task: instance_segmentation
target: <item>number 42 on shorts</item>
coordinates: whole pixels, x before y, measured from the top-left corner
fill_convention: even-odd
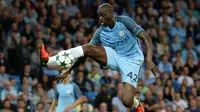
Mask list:
[[[131,80],[133,82],[137,82],[138,76],[137,74],[133,74],[132,72],[128,73],[127,75]]]

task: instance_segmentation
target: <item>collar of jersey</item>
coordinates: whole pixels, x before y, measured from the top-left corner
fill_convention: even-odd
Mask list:
[[[114,28],[110,29],[107,25],[106,29],[107,31],[111,31],[115,30],[115,29],[117,26],[117,22],[115,22],[115,24]]]

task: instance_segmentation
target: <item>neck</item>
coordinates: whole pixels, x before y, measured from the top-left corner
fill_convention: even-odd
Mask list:
[[[116,21],[114,17],[113,18],[109,23],[111,23],[107,26],[112,29],[113,28],[114,28]]]
[[[68,78],[63,81],[63,85],[65,85],[69,83],[70,82]]]

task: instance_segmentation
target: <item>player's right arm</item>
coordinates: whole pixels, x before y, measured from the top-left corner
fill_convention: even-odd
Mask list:
[[[90,42],[88,43],[91,45],[98,45],[102,42],[100,42],[100,37],[101,27],[99,27],[95,32]]]
[[[87,97],[83,95],[82,94],[82,93],[79,87],[77,87],[79,86],[74,83],[72,83],[72,84],[74,88],[74,94],[76,102],[73,104],[67,107],[66,107],[65,111],[68,112],[72,109],[81,104],[87,101]]]

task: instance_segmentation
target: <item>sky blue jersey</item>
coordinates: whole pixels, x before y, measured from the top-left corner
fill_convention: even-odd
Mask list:
[[[103,25],[102,25],[98,28],[94,34],[92,40],[88,43],[92,45],[97,45],[101,44],[103,46],[110,47],[115,50],[117,54],[121,57],[127,58],[129,60],[137,64],[142,64],[144,60],[144,56],[140,47],[139,41],[137,37],[136,37],[143,29],[138,25],[137,25],[133,19],[127,16],[117,16],[116,18],[116,22],[114,28],[110,29],[110,28]]]
[[[62,83],[58,83],[56,87],[57,96],[56,98],[58,101],[58,105],[56,109],[56,112],[64,112],[65,108],[75,103],[76,101],[77,100],[82,97],[82,94],[79,88],[75,83],[71,82],[69,84],[63,85]],[[75,112],[74,108],[73,110],[69,111],[71,112]]]

